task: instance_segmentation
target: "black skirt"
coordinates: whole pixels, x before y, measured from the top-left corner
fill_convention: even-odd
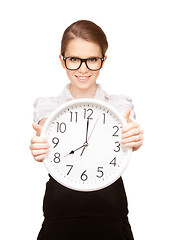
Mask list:
[[[67,188],[58,183],[50,175],[50,179],[47,183],[43,206],[44,217],[45,217],[42,227],[38,236],[37,240],[86,240],[90,239],[109,240],[133,240],[133,237],[130,225],[127,218],[128,213],[127,200],[122,179],[120,178],[113,184],[101,190],[90,192],[85,192],[75,191]]]

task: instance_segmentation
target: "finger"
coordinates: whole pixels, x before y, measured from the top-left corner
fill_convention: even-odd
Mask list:
[[[39,137],[41,134],[42,126],[35,122],[34,123],[33,121],[32,126],[37,133]]]
[[[37,136],[34,136],[31,140],[31,144],[36,143],[47,143],[48,142],[47,139]]]
[[[126,109],[126,110],[123,116],[124,116],[125,119],[127,123],[130,122],[129,119],[131,113],[131,109],[130,108]]]
[[[32,150],[32,154],[34,157],[44,154],[48,154],[49,153],[49,149],[43,149],[39,150]]]
[[[121,144],[125,144],[133,142],[138,142],[142,140],[143,140],[143,138],[141,134],[133,136],[126,138],[125,138],[121,140]]]
[[[131,148],[133,148],[133,150],[136,150],[142,146],[143,141],[141,140],[137,142],[133,142],[124,144],[124,147]]]
[[[141,132],[140,128],[134,128],[122,134],[121,138],[124,139],[128,138],[133,136],[142,135]]]
[[[123,133],[124,133],[134,128],[140,128],[139,124],[135,122],[131,122],[129,123],[124,126],[123,125],[122,132]]]
[[[43,155],[36,156],[35,159],[36,161],[41,162],[45,159],[48,154],[41,154]]]
[[[32,145],[31,143],[30,150],[36,150],[45,149],[49,149],[50,147],[51,146],[47,143],[33,143]]]

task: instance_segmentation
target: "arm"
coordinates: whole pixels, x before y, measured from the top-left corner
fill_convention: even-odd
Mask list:
[[[36,130],[37,134],[37,136],[32,137],[30,147],[31,152],[35,160],[41,163],[48,154],[49,150],[49,145],[46,139],[40,137],[42,128],[46,120],[46,118],[45,118],[41,120],[40,119],[39,124],[33,122],[32,127],[33,125],[34,130]]]
[[[131,109],[127,109],[124,115],[125,120],[126,118],[127,124],[123,127],[122,132],[122,139],[121,144],[122,144],[126,147],[131,147],[133,150],[134,151],[138,150],[142,145],[143,143],[143,130],[141,129],[139,124],[135,122],[132,122],[129,118],[131,111]]]

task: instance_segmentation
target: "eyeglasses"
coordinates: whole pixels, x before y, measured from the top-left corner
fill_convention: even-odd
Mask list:
[[[85,62],[86,65],[89,70],[96,71],[100,70],[102,67],[102,63],[103,65],[104,58],[97,57],[93,57],[85,59],[83,59],[76,57],[63,57],[63,59],[65,63],[66,68],[69,70],[76,70],[80,68],[83,62]]]

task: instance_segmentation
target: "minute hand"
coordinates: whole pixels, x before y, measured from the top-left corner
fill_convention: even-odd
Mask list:
[[[97,123],[99,119],[100,115],[99,115],[94,125],[90,134],[88,138],[88,141],[89,141],[90,138]],[[87,143],[87,144],[83,149],[80,155],[81,157],[85,149],[88,145],[88,142]]]
[[[88,117],[87,122],[86,135],[86,139],[85,143],[88,143],[88,131],[89,123],[89,119]]]

